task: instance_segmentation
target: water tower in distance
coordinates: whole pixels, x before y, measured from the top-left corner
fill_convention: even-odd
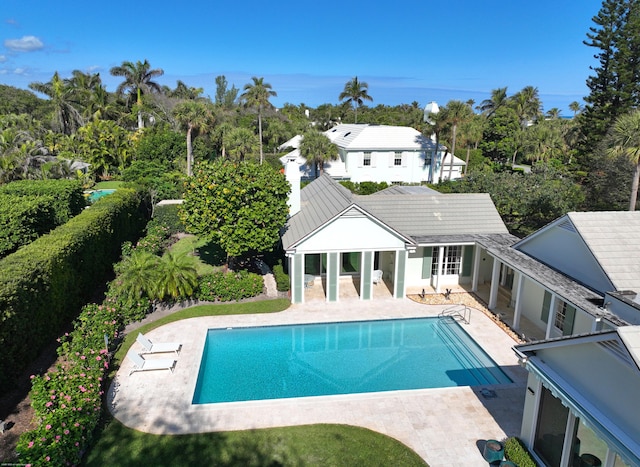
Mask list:
[[[424,122],[429,124],[433,124],[429,117],[430,114],[436,114],[439,112],[439,108],[438,104],[434,101],[431,101],[425,106],[424,111]]]

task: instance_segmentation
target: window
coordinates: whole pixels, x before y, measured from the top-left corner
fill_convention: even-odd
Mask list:
[[[402,164],[402,154],[400,151],[396,151],[394,157],[394,166],[401,166]]]
[[[573,327],[576,309],[572,306],[563,301],[559,305],[556,313],[554,322],[554,326],[561,331],[562,331],[562,335],[571,335],[573,331]]]
[[[371,152],[367,151],[365,153],[364,151],[363,162],[363,166],[371,166]]]
[[[551,392],[546,387],[542,387],[539,412],[534,441],[534,450],[542,459],[546,465],[560,465],[562,451],[569,414],[569,409],[563,405],[559,399],[553,396]]]
[[[439,248],[444,248],[443,263],[441,273],[443,275],[456,275],[460,274],[462,261],[462,246],[456,245],[457,246],[438,247],[434,247],[432,258],[432,275],[437,275],[438,271]]]

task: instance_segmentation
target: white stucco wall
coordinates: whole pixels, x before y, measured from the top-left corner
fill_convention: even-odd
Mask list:
[[[637,370],[624,363],[611,352],[594,343],[577,344],[560,348],[539,350],[536,357],[545,361],[547,365],[555,370],[568,383],[579,391],[581,395],[588,399],[601,411],[606,414],[624,431],[634,439],[640,439],[640,406],[637,402],[637,395],[635,391],[629,390],[640,386],[640,376]]]
[[[604,273],[599,265],[578,234],[560,227],[556,226],[529,239],[518,249],[534,257],[582,283],[583,283],[598,291],[603,295],[608,291],[614,290],[613,286]]]
[[[422,280],[423,260],[423,247],[419,247],[415,252],[409,253],[407,260],[406,266],[405,285],[408,287],[422,287],[430,285],[430,278],[428,277]]]
[[[404,249],[404,241],[393,233],[366,217],[342,217],[329,224],[302,243],[296,248],[298,252],[320,252],[343,251],[384,250]]]

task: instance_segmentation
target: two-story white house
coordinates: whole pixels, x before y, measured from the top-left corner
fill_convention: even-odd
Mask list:
[[[465,162],[447,152],[446,146],[440,145],[437,151],[435,142],[411,127],[363,124],[341,124],[323,133],[339,148],[335,159],[324,163],[324,172],[336,180],[349,180],[355,183],[368,181],[375,182],[385,182],[389,184],[402,184],[437,183],[440,178],[441,168],[444,164],[442,179],[448,179],[451,160],[453,157],[453,167],[451,171],[451,179],[461,178]],[[301,156],[298,149],[303,137],[298,135],[282,145],[282,148],[294,148],[280,159],[285,167],[289,159],[298,162],[303,180],[311,180],[317,177],[315,165]]]

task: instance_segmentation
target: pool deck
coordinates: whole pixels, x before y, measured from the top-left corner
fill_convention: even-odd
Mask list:
[[[468,466],[488,466],[481,454],[485,441],[519,434],[526,386],[526,371],[519,366],[512,347],[516,342],[480,310],[472,310],[470,324],[461,325],[504,370],[514,382],[513,384],[476,387],[460,387],[260,401],[192,405],[192,400],[207,329],[217,328],[435,316],[449,306],[420,304],[408,299],[398,300],[389,298],[371,301],[349,300],[336,303],[312,302],[292,306],[283,312],[267,314],[204,317],[184,320],[162,326],[148,333],[148,337],[157,342],[179,342],[183,344],[180,354],[154,354],[147,358],[177,358],[175,370],[137,372],[129,375],[133,363],[128,359],[124,360],[108,392],[108,405],[113,415],[126,426],[145,432],[160,434],[180,434],[219,431],[227,431],[322,423],[345,424],[366,427],[399,440],[417,452],[431,467]],[[141,347],[136,342],[131,349],[140,351]]]

